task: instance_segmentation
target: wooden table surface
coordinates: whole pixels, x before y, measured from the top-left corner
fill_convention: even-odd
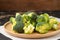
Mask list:
[[[22,11],[31,10],[41,10],[39,11],[46,10],[52,11],[56,10],[60,10],[60,0],[0,0],[0,11],[3,10],[7,11],[10,10]]]

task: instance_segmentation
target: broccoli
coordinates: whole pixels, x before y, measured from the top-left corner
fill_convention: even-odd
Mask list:
[[[44,17],[42,16],[37,16],[36,22],[38,23],[39,22],[43,22],[44,21]]]
[[[14,17],[10,17],[10,22],[13,24],[15,22],[15,18]]]
[[[23,29],[24,25],[22,16],[20,14],[16,14],[16,20],[15,18],[16,22],[17,23],[13,26],[13,30],[17,32],[23,32]]]
[[[16,23],[13,28],[14,31],[20,33],[24,32],[23,31],[24,23],[20,21],[16,22]]]
[[[46,13],[43,14],[45,21],[46,22],[50,21],[49,20],[49,15]]]
[[[16,21],[14,17],[12,17],[11,16],[10,21],[13,25],[12,25],[13,27],[16,23]]]
[[[22,21],[23,20],[22,16],[18,13],[16,13],[16,21]]]
[[[28,16],[31,18],[30,22],[35,28],[36,24],[37,14],[35,12],[31,12]]]
[[[37,18],[37,14],[34,12],[29,12],[28,16],[32,19],[35,20]]]
[[[38,32],[43,34],[48,32],[49,31],[49,27],[48,23],[42,22],[38,23],[37,23],[35,31],[36,30]]]
[[[28,15],[24,14],[22,16],[24,24],[25,23],[28,21],[30,21],[30,17]]]
[[[24,33],[29,34],[33,33],[34,29],[34,26],[31,24],[26,24],[23,29],[24,29]]]
[[[25,13],[21,15],[18,13],[16,13],[15,18],[13,17],[10,18],[10,22],[12,23],[13,29],[14,31],[20,33],[24,32],[26,34],[30,34],[34,32],[35,31],[36,33],[36,31],[42,34],[47,33],[49,30],[54,29],[52,30],[57,30],[58,29],[57,25],[58,27],[58,20],[57,22],[56,18],[50,18],[48,14],[46,13],[39,15],[38,15],[34,12],[25,12]]]
[[[40,22],[48,22],[49,20],[49,16],[47,13],[43,14],[42,14],[36,17],[38,18],[36,19],[37,23]]]
[[[52,28],[53,24],[58,24],[58,20],[57,22],[56,18],[50,18],[49,21],[50,26],[51,26]]]
[[[15,18],[19,15],[21,14],[17,13],[16,12]]]
[[[53,24],[52,28],[53,30],[57,30],[58,29],[58,25],[57,24]]]
[[[30,21],[31,24],[35,26],[36,24],[37,13],[36,15],[35,12],[27,12],[22,15],[22,16],[24,20],[23,20],[25,24],[27,21]]]

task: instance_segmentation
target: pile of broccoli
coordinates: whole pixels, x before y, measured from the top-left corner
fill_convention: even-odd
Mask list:
[[[38,15],[37,13],[33,12],[25,12],[22,14],[16,13],[16,16],[15,17],[11,17],[10,20],[10,21],[12,24],[13,30],[16,32],[21,33],[30,34],[34,32],[37,32],[42,34],[46,33],[51,30],[57,30],[58,28],[58,22],[56,18],[52,17],[51,17],[46,13]]]

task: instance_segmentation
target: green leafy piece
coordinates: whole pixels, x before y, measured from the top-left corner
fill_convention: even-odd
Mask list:
[[[37,14],[34,12],[29,12],[28,15],[32,20],[33,18],[33,20],[37,18]]]
[[[19,15],[21,14],[17,13],[16,12],[15,18]]]
[[[16,13],[16,21],[22,21],[23,20],[21,15],[18,13]]]
[[[49,20],[49,15],[46,13],[43,14],[45,21],[46,22],[50,21]]]
[[[46,12],[45,14],[41,14],[41,15],[36,17],[38,18],[36,19],[37,23],[40,22],[48,22],[49,20],[49,16]]]
[[[58,24],[58,20],[57,22],[56,18],[50,18],[49,21],[49,25],[52,26],[55,24]]]
[[[29,34],[33,33],[34,29],[34,26],[31,24],[27,24],[29,25],[25,24],[27,25],[23,27],[25,28],[22,29],[24,29],[24,33]]]
[[[17,13],[16,15],[16,19],[14,20],[16,20],[16,24],[13,26],[13,30],[20,33],[23,32],[24,22],[23,24],[23,19],[21,15]]]
[[[29,34],[33,33],[35,27],[29,22],[31,21],[26,21],[28,22],[24,23],[25,25],[23,29],[24,29],[24,33]]]
[[[49,28],[49,27],[48,23],[40,22],[41,23],[37,23],[36,28],[35,30],[38,31],[38,32],[43,34],[48,32]]]
[[[57,30],[58,29],[58,25],[56,24],[55,23],[52,27],[53,30]]]
[[[37,20],[36,18],[37,24],[39,22],[43,22],[44,21],[44,17],[42,16],[37,16]]]
[[[16,23],[16,21],[14,17],[12,17],[11,16],[10,21],[13,25],[13,27]]]
[[[25,24],[26,22],[31,20],[31,19],[28,15],[24,14],[22,15],[23,21]]]
[[[30,22],[35,28],[36,26],[36,22],[32,21]]]
[[[10,17],[10,22],[13,24],[15,22],[15,18],[14,17]]]
[[[22,33],[23,31],[24,23],[20,21],[19,20],[13,28],[13,30],[19,33]]]
[[[27,21],[30,21],[31,24],[35,26],[36,24],[37,13],[36,15],[35,12],[27,12],[22,15],[22,16],[24,20],[23,20],[25,24]]]

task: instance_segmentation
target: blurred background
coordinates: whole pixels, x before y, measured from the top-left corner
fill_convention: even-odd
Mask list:
[[[32,11],[32,10],[38,13],[39,14],[43,13],[47,13],[52,16],[59,17],[60,19],[60,0],[0,0],[0,25],[2,25],[6,22],[10,20],[9,19],[10,17],[15,15],[15,13],[19,12],[20,13],[21,12]]]

